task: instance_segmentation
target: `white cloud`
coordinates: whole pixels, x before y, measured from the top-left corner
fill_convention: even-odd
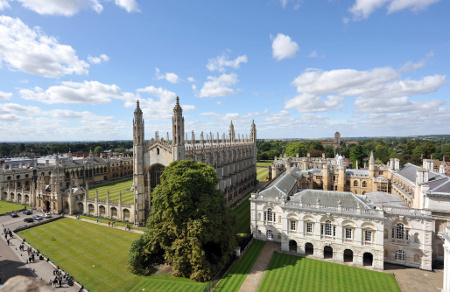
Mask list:
[[[87,58],[90,63],[95,64],[99,64],[103,62],[107,62],[109,61],[109,57],[105,54],[102,54],[98,57],[87,56],[89,57]]]
[[[71,110],[61,109],[54,109],[56,110],[47,111],[43,113],[46,116],[50,116],[55,118],[66,119],[81,119],[85,121],[97,121],[110,120],[115,118],[112,116],[98,116],[93,113],[88,111],[84,111],[80,112]]]
[[[291,58],[295,57],[296,52],[299,51],[299,47],[296,42],[292,41],[292,39],[288,36],[281,33],[278,33],[276,37],[273,39],[272,46],[272,51],[273,57],[279,61],[286,58]]]
[[[214,77],[210,76],[207,77],[208,81],[205,82],[203,86],[198,95],[199,98],[208,97],[222,97],[234,94],[234,90],[230,87],[238,82],[237,75],[233,73],[231,74],[223,74],[218,77]]]
[[[134,0],[115,0],[115,4],[120,7],[121,7],[127,11],[128,12],[137,12],[141,11],[139,10],[137,2]]]
[[[28,115],[35,115],[40,113],[41,111],[38,107],[34,106],[24,106],[19,104],[13,103],[3,103],[5,104],[0,104],[0,116],[6,114],[12,114],[16,113]]]
[[[387,12],[392,13],[404,10],[409,9],[415,12],[426,9],[429,6],[440,1],[441,0],[356,0],[355,4],[348,10],[353,14],[355,20],[362,19],[362,18],[366,19],[376,10],[388,5]]]
[[[171,83],[175,84],[181,81],[181,79],[174,73],[169,73],[161,74],[159,68],[155,68],[155,75],[158,80],[164,79]]]
[[[0,91],[0,100],[6,100],[10,99],[10,98],[12,95],[12,93],[8,92],[6,92]]]
[[[189,77],[186,79],[190,82],[196,82],[196,81],[193,77]]]
[[[417,63],[413,63],[412,61],[409,61],[400,68],[399,71],[404,72],[414,71],[425,66],[427,66],[426,65],[431,57],[433,57],[434,53],[433,51],[432,51],[428,53],[425,58],[421,60]]]
[[[400,72],[390,67],[376,68],[366,71],[361,71],[350,69],[345,69],[326,71],[314,69],[307,69],[291,83],[297,87],[299,95],[285,102],[285,108],[289,109],[293,108],[302,113],[323,111],[341,109],[344,105],[344,97],[357,97],[355,103],[356,108],[354,112],[367,113],[385,113],[414,111],[422,109],[436,108],[444,104],[440,101],[418,102],[410,101],[410,96],[429,93],[435,91],[446,83],[446,75],[440,75],[426,76],[419,80],[402,79]],[[325,99],[321,98],[324,94],[328,97]]]
[[[2,10],[10,8],[10,6],[8,2],[10,1],[6,0],[0,0],[0,10]]]
[[[73,74],[87,74],[89,65],[84,61],[78,59],[76,52],[71,46],[59,44],[55,38],[44,34],[40,32],[39,28],[31,29],[27,26],[19,19],[6,16],[0,16],[0,62],[8,64],[12,70],[17,70],[45,77],[58,78],[64,75]]]
[[[33,90],[27,89],[22,89],[19,91],[22,99],[33,100],[49,104],[66,103],[80,103],[96,105],[97,104],[103,104],[111,102],[111,99],[119,99],[123,100],[130,99],[136,99],[135,94],[124,92],[123,93],[117,85],[111,85],[103,84],[97,81],[85,81],[81,83],[65,81],[58,86],[51,86],[45,91],[41,88],[37,87]]]
[[[224,72],[226,71],[225,67],[230,67],[235,69],[239,68],[241,63],[247,63],[248,59],[246,55],[242,55],[233,60],[230,60],[228,55],[224,52],[222,55],[208,60],[208,64],[206,66],[209,71],[215,71]]]
[[[137,92],[142,94],[146,93],[156,97],[156,99],[148,98],[143,98],[141,94],[140,98],[140,104],[146,118],[152,120],[170,120],[173,114],[173,108],[175,104],[176,99],[176,95],[175,93],[160,87],[148,86],[148,87],[137,89]],[[184,112],[195,110],[195,106],[191,105],[181,105]],[[126,106],[135,106],[135,100],[128,99]],[[182,102],[182,99],[179,101]]]
[[[317,51],[311,51],[311,52],[308,56],[308,57],[313,58],[317,57],[318,56]]]
[[[85,8],[94,10],[98,13],[102,13],[103,7],[98,0],[44,0],[46,1],[38,0],[16,0],[22,3],[22,6],[35,12],[42,15],[58,15],[71,16],[79,12],[80,10]]]

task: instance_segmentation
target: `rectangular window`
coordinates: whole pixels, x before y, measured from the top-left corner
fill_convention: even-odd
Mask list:
[[[352,239],[352,229],[350,228],[346,228],[345,231],[345,238],[348,239]]]
[[[406,235],[405,233],[406,237],[406,240],[409,240],[409,230],[407,230],[405,231]]]
[[[312,233],[313,231],[313,224],[308,222],[307,224],[306,222],[306,232],[308,233]]]
[[[290,227],[291,231],[295,231],[296,229],[296,221],[290,221]]]
[[[267,221],[267,211],[264,211],[264,221]]]
[[[337,227],[333,226],[333,236],[336,236],[336,228]]]
[[[365,231],[365,241],[367,242],[371,242],[372,240],[372,232],[370,231]]]
[[[396,229],[392,228],[392,239],[395,239],[395,230]]]

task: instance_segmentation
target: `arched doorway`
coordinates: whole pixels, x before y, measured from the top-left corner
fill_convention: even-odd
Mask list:
[[[372,266],[373,264],[373,255],[370,253],[367,252],[363,254],[363,265],[366,266]]]
[[[314,247],[312,243],[306,243],[305,246],[305,254],[308,255],[313,255],[314,253]]]
[[[294,240],[290,240],[289,243],[289,251],[292,252],[297,252],[297,242]]]
[[[123,220],[128,221],[130,220],[130,211],[127,209],[123,209]]]
[[[104,206],[100,206],[99,209],[99,215],[103,217],[105,216],[106,211],[104,210],[106,210]]]
[[[164,166],[160,164],[156,164],[152,166],[149,171],[150,179],[151,190],[153,193],[154,188],[159,184],[160,184],[160,177],[164,170]]]
[[[88,209],[89,214],[92,215],[95,213],[95,211],[94,213],[95,208],[93,204],[89,204]]]
[[[325,246],[324,249],[323,254],[324,252],[324,259],[333,258],[333,248],[329,246]]]
[[[80,202],[77,204],[78,208],[78,212],[82,214],[84,213],[83,210],[84,212],[84,208],[83,203]]]
[[[353,262],[353,251],[349,249],[345,249],[343,255],[344,262]]]
[[[46,200],[44,204],[45,204],[45,211],[50,212],[51,210],[50,205],[50,201],[48,200]]]
[[[25,204],[29,204],[30,203],[29,200],[29,195],[25,195]]]
[[[266,233],[267,240],[273,240],[273,234],[272,230],[267,230]]]
[[[117,216],[117,209],[114,207],[113,206],[110,210],[112,219],[113,218],[116,218]]]

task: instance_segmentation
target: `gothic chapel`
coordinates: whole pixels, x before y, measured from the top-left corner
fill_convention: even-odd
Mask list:
[[[185,159],[191,159],[208,164],[215,168],[219,181],[218,188],[224,193],[226,203],[231,205],[247,192],[257,183],[256,170],[257,151],[256,146],[256,124],[252,122],[249,136],[240,135],[236,136],[233,123],[231,122],[228,135],[222,134],[221,140],[218,132],[215,140],[211,132],[204,137],[203,132],[200,133],[200,137],[197,141],[193,130],[190,142],[184,128],[184,119],[178,97],[177,97],[172,119],[172,141],[169,140],[169,132],[165,139],[159,137],[159,133],[155,132],[155,137],[145,142],[143,113],[138,103],[134,112],[133,129],[133,168],[135,207],[135,213],[134,224],[144,226],[150,210],[151,194],[160,181],[160,177],[165,167],[174,161],[179,161]]]

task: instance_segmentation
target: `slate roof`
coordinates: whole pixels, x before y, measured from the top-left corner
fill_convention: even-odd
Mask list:
[[[301,176],[302,174],[299,168],[293,167],[290,171],[290,175],[286,172],[282,175],[277,178],[264,190],[259,193],[263,198],[273,198],[285,196],[293,189],[297,181]]]
[[[406,208],[408,207],[402,199],[401,197],[387,193],[383,192],[376,192],[372,193],[368,193],[364,195],[375,205],[381,207],[383,206],[388,207],[397,207]]]
[[[318,203],[322,206],[329,206],[336,207],[340,203],[343,208],[356,208],[358,207],[362,209],[373,209],[362,199],[350,192],[327,191],[321,190],[304,190],[291,197],[290,201],[295,202],[300,202],[300,201],[304,204],[309,204],[314,205]]]
[[[427,193],[429,194],[450,195],[450,178],[444,175],[437,173],[433,171],[429,171],[429,179],[428,184],[430,188]],[[396,174],[407,179],[411,184],[415,185],[416,180],[416,176],[417,170],[422,168],[410,163],[406,163]]]

